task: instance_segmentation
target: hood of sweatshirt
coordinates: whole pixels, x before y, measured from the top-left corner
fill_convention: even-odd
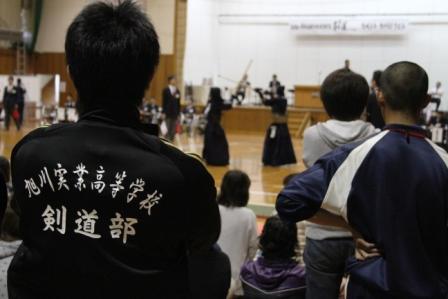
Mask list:
[[[361,120],[349,121],[328,120],[327,122],[322,123],[318,123],[316,126],[319,135],[326,144],[331,148],[336,148],[343,145],[366,138],[375,133],[376,129],[371,124]]]
[[[305,286],[305,269],[292,260],[278,261],[271,261],[267,260],[260,256],[256,261],[249,262],[244,265],[241,271],[241,279],[256,287],[266,291],[276,291],[299,288]]]

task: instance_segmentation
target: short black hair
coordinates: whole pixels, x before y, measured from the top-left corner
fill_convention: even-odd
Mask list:
[[[148,18],[132,0],[119,1],[118,5],[102,2],[96,2],[85,7],[68,28],[65,44],[66,59],[71,77],[76,87],[82,107],[130,106],[138,106],[153,76],[159,62],[160,50],[157,33]]]
[[[218,196],[218,204],[228,207],[243,207],[247,206],[249,199],[249,190],[251,182],[249,176],[245,172],[238,170],[229,170],[224,176],[221,185],[220,193]]]
[[[407,61],[402,61],[393,64],[386,68],[381,77],[380,89],[383,94],[386,103],[392,110],[401,111],[414,115],[418,114],[426,102],[428,87],[428,76],[425,70],[415,63]]]
[[[295,222],[285,222],[277,216],[273,216],[267,219],[260,237],[259,246],[262,252],[263,257],[270,260],[290,259],[295,257],[299,248],[299,243],[297,233],[297,227]]]
[[[369,94],[369,87],[366,79],[362,76],[356,73],[346,69],[340,69],[331,73],[325,78],[320,91],[323,104],[326,111],[330,117],[343,121],[350,121],[359,119],[365,108],[366,107]]]
[[[377,70],[373,72],[372,79],[377,85],[378,87],[380,86],[380,82],[382,74],[382,71],[381,70]]]

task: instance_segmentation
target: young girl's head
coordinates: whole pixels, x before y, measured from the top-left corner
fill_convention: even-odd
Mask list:
[[[246,173],[238,170],[230,170],[225,174],[221,184],[221,188],[220,193],[218,197],[218,204],[228,207],[243,207],[247,206],[249,199],[249,190],[251,182],[250,179]]]
[[[299,244],[297,234],[297,227],[295,223],[289,223],[282,220],[277,216],[273,216],[268,218],[261,234],[259,244],[263,257],[270,260],[289,259],[295,257],[296,253],[299,248]]]

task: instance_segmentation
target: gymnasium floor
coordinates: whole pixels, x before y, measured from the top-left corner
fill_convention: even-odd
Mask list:
[[[277,193],[281,190],[283,178],[292,173],[296,173],[305,169],[301,159],[302,141],[298,139],[293,140],[295,150],[298,163],[294,165],[290,165],[279,167],[266,167],[262,165],[261,158],[264,136],[260,134],[253,135],[245,134],[228,134],[231,161],[229,167],[208,167],[216,182],[216,186],[219,187],[223,176],[228,169],[237,169],[245,171],[248,174],[252,181],[250,192],[250,203],[252,207],[261,208],[257,215],[269,214],[275,201]],[[2,129],[0,129],[0,154],[9,158],[14,145],[24,136],[33,129],[37,127],[37,123],[32,123],[28,122],[18,133],[12,125],[8,132],[3,129],[3,125],[1,122]],[[202,136],[188,137],[184,134],[177,136],[175,144],[183,150],[187,152],[193,152],[201,155],[203,141]]]

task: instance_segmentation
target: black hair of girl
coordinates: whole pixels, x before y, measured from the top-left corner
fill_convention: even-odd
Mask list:
[[[228,207],[243,207],[247,206],[249,199],[249,190],[251,182],[249,176],[244,172],[237,170],[229,170],[224,176],[221,184],[221,188],[220,193],[218,196],[218,204]]]
[[[285,260],[294,258],[299,248],[299,243],[297,235],[297,228],[296,223],[286,222],[281,219],[277,216],[273,216],[268,218],[264,226],[262,233],[260,237],[259,246],[262,252],[263,257],[269,260]]]

